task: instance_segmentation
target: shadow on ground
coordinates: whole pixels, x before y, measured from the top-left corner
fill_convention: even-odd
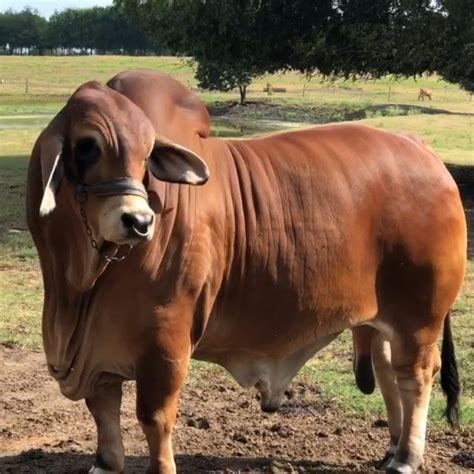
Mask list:
[[[307,473],[324,472],[348,473],[361,472],[377,472],[374,463],[368,463],[354,471],[355,465],[348,464],[344,467],[328,464],[321,461],[273,459],[261,457],[250,458],[246,457],[223,457],[200,455],[177,455],[175,459],[179,474],[253,472],[259,473],[286,472],[303,472]],[[34,449],[23,452],[18,455],[0,457],[0,473],[27,473],[44,474],[49,473],[86,474],[93,463],[94,455],[87,455],[72,451],[60,453],[49,453],[39,449]],[[143,456],[128,456],[126,460],[125,473],[130,474],[144,473],[148,459]]]
[[[386,115],[398,115],[421,114],[429,114],[433,115],[438,114],[456,115],[465,116],[474,116],[474,113],[464,112],[455,112],[440,108],[435,108],[430,106],[406,104],[392,103],[388,103],[384,104],[380,104],[370,105],[358,110],[354,113],[365,114],[358,118],[368,118],[367,115],[378,113],[383,116]],[[399,113],[393,114],[394,109],[398,109]]]
[[[341,104],[324,105],[320,104],[307,104],[303,106],[296,104],[281,104],[272,102],[267,99],[259,99],[242,105],[235,101],[221,101],[208,106],[209,114],[214,117],[222,117],[253,121],[260,120],[295,122],[313,124],[320,124],[345,121],[351,121],[384,116],[401,116],[419,114],[440,114],[474,116],[474,114],[466,112],[454,112],[441,108],[419,104],[405,104],[389,103],[360,106]]]
[[[474,166],[447,164],[446,166],[454,178],[459,188],[466,216],[468,235],[468,259],[474,259]]]

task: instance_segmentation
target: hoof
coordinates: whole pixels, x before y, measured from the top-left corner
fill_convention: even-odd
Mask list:
[[[377,469],[382,470],[386,469],[388,467],[387,466],[394,456],[394,452],[387,450],[385,453],[384,457],[377,463]]]
[[[97,466],[93,465],[88,472],[88,474],[120,474],[120,472],[118,471],[111,471],[103,469]]]
[[[386,473],[393,474],[408,474],[415,473],[419,470],[417,468],[413,468],[410,464],[398,461],[393,456],[389,461],[384,468]]]
[[[146,469],[146,474],[176,474],[176,466],[173,459],[172,463],[163,462],[156,464],[158,465],[153,465],[149,463]]]
[[[279,405],[263,405],[262,403],[261,408],[261,410],[266,413],[274,413],[278,411],[279,407]]]

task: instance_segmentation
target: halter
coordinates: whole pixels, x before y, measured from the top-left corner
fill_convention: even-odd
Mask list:
[[[89,185],[78,183],[76,186],[76,191],[81,194],[93,194],[99,196],[132,195],[140,196],[148,202],[148,194],[143,184],[135,179],[127,177],[123,177],[115,179],[101,182]]]
[[[148,202],[148,194],[143,184],[135,179],[127,177],[123,177],[88,185],[81,183],[75,184],[76,194],[79,198],[80,214],[92,247],[101,255],[103,255],[107,262],[121,261],[127,258],[133,246],[129,244],[123,245],[126,249],[124,254],[118,255],[120,246],[116,245],[114,251],[110,254],[102,254],[98,244],[94,238],[92,229],[89,225],[84,206],[87,200],[89,193],[101,197],[121,195],[133,195],[141,197]]]

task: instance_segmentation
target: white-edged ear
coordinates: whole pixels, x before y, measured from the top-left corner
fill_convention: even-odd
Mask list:
[[[65,116],[64,108],[52,121],[40,136],[40,159],[41,173],[43,188],[43,194],[39,211],[41,217],[47,216],[56,208],[56,201],[55,196],[60,186],[64,173],[62,158],[63,148],[65,137],[66,114]]]
[[[207,182],[209,178],[209,170],[205,162],[196,154],[192,151],[165,138],[160,137],[155,140],[155,144],[149,160],[149,168],[153,175],[159,180],[176,183],[195,185],[201,185]]]
[[[42,171],[43,183],[47,182],[44,185],[43,195],[40,206],[40,216],[43,217],[51,213],[56,208],[56,202],[55,195],[59,187],[63,177],[63,165],[61,159],[62,151],[55,156],[51,170],[43,170],[43,160],[41,161]]]

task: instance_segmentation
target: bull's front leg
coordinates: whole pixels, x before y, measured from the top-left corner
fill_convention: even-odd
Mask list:
[[[164,324],[154,337],[152,342],[141,356],[136,367],[137,391],[137,416],[148,442],[150,456],[147,473],[174,474],[176,470],[173,454],[171,436],[176,417],[179,393],[185,378],[189,364],[191,348],[189,332],[184,327],[182,318],[175,324]]]
[[[86,398],[86,404],[95,421],[97,429],[97,437],[98,441],[95,464],[89,472],[94,474],[111,473],[121,473],[124,469],[124,451],[120,427],[120,411],[122,395],[122,383],[114,383],[114,384],[102,386],[94,396]]]

